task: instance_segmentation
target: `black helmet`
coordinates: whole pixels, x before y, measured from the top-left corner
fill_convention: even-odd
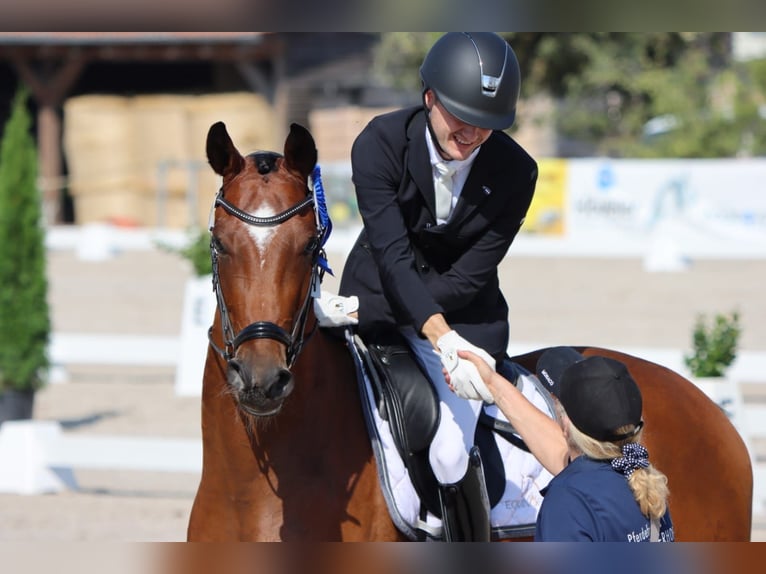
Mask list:
[[[420,75],[425,89],[432,89],[448,112],[464,122],[478,127],[503,130],[513,125],[520,88],[520,68],[515,54],[507,42],[497,34],[488,32],[469,33],[449,32],[438,39],[428,52],[420,69]]]

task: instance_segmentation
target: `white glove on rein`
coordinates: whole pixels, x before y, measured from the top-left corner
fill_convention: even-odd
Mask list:
[[[347,315],[358,310],[359,306],[358,297],[354,296],[349,297],[345,297],[329,293],[322,292],[320,297],[314,299],[314,311],[320,327],[331,327],[358,324],[358,320]]]
[[[456,395],[466,399],[481,400],[490,404],[494,403],[494,399],[481,378],[475,365],[466,359],[461,359],[457,353],[460,349],[472,352],[483,359],[490,367],[494,371],[496,367],[496,362],[486,351],[472,344],[459,335],[456,331],[452,330],[438,339],[437,343],[442,364],[450,377],[450,381]]]

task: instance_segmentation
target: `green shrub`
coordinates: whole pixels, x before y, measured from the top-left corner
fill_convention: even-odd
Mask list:
[[[707,321],[704,315],[699,315],[695,322],[692,341],[693,345],[692,352],[684,356],[684,361],[694,377],[721,377],[735,359],[741,330],[738,312],[734,311],[728,314],[716,314],[711,322]]]
[[[37,186],[37,148],[31,133],[31,119],[27,108],[28,92],[22,88],[17,93],[13,101],[10,116],[4,128],[0,145],[0,392],[10,389],[22,391],[38,390],[46,383],[49,364],[47,353],[50,334],[50,323],[47,293],[45,234],[42,218],[41,196]]]
[[[178,254],[190,262],[195,275],[200,277],[212,274],[212,268],[210,246],[210,231],[200,228],[198,229],[192,229],[189,233],[189,239],[184,247],[178,248],[160,244],[159,247],[167,251]]]

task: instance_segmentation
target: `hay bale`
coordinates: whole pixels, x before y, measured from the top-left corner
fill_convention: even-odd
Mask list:
[[[118,221],[132,225],[146,225],[146,213],[139,196],[134,190],[120,185],[101,185],[86,188],[80,193],[73,197],[77,224],[82,225],[93,223],[114,222]]]
[[[63,150],[67,160],[69,175],[69,189],[74,201],[77,224],[97,223],[117,219],[141,222],[141,209],[135,198],[136,187],[133,126],[129,99],[117,96],[97,95],[87,95],[68,99],[64,105]]]
[[[274,144],[275,124],[271,107],[264,97],[250,92],[196,96],[160,95],[130,97],[110,96],[81,96],[70,98],[65,104],[64,148],[69,168],[70,190],[75,202],[75,217],[78,224],[118,219],[134,221],[139,225],[177,227],[206,226],[211,204],[221,180],[207,165],[205,142],[210,125],[223,120],[237,147],[245,154],[259,149],[282,150]]]
[[[134,96],[130,101],[134,138],[133,152],[135,157],[136,173],[142,194],[156,195],[158,189],[162,186],[167,194],[184,196],[191,183],[192,176],[186,166],[192,154],[192,146],[188,132],[189,123],[188,103],[192,96],[167,95]]]
[[[239,92],[234,93],[203,95],[195,97],[188,102],[190,122],[188,137],[192,144],[191,157],[206,160],[205,143],[209,127],[218,121],[223,121],[237,148],[244,154],[259,150],[268,150],[281,151],[283,142],[275,143],[275,125],[273,109],[264,96],[254,93]]]
[[[349,162],[353,141],[373,117],[394,110],[389,107],[383,108],[373,107],[346,106],[337,108],[317,109],[309,112],[309,127],[317,146],[320,164],[331,162]]]
[[[209,167],[206,171],[199,172],[199,181],[196,225],[207,228],[211,207],[217,193],[221,184],[221,177],[214,173]]]
[[[199,226],[207,226],[211,205],[221,183],[220,178],[207,164],[205,145],[207,134],[211,125],[223,120],[234,143],[242,154],[246,154],[259,150],[282,151],[283,142],[275,143],[276,124],[272,107],[262,95],[251,93],[236,93],[201,95],[187,101],[190,122],[189,131],[189,141],[193,145],[189,156],[204,163],[204,168],[198,171],[197,204],[197,218],[195,224]]]
[[[64,151],[68,164],[71,192],[76,195],[81,189],[97,187],[100,181],[127,181],[133,178],[135,167],[135,159],[132,153],[133,143],[133,124],[130,111],[130,103],[128,99],[115,96],[88,95],[71,98],[64,103]]]

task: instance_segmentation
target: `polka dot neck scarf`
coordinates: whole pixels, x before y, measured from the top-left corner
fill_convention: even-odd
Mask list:
[[[622,452],[623,456],[612,460],[611,464],[614,469],[629,478],[636,469],[643,468],[647,468],[649,465],[647,449],[642,445],[638,443],[628,443],[622,446]]]

